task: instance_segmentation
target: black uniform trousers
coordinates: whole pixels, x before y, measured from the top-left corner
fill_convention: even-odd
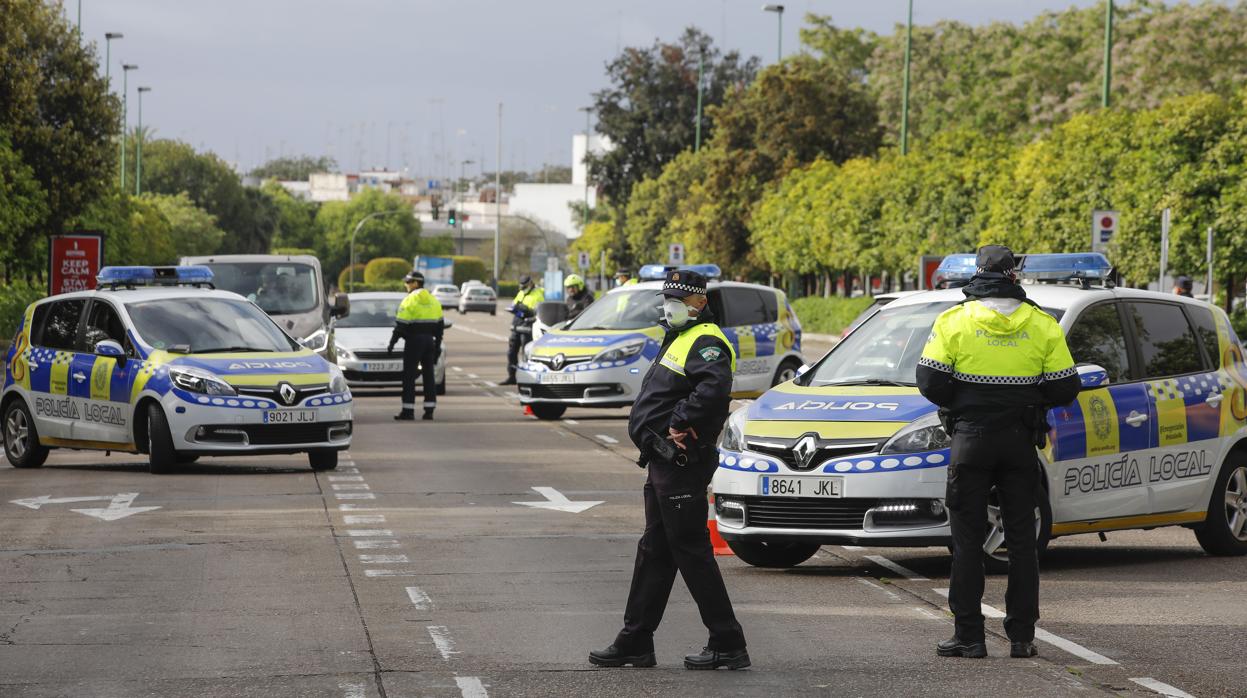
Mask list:
[[[523,346],[532,340],[532,331],[531,326],[525,326],[522,331],[518,328],[513,328],[509,338],[507,360],[508,364],[507,368],[509,378],[514,379],[516,376],[520,352]]]
[[[653,651],[653,635],[661,622],[678,570],[698,606],[702,620],[709,631],[709,649],[721,651],[743,649],[746,645],[741,626],[737,621],[722,577],[714,557],[707,526],[708,505],[706,490],[717,463],[711,454],[703,451],[700,463],[681,467],[663,462],[651,462],[644,490],[645,530],[639,542],[623,626],[614,644],[626,652]]]
[[[417,377],[422,377],[423,388],[424,410],[430,410],[436,407],[437,390],[435,372],[438,352],[436,338],[429,334],[413,334],[404,339],[402,381],[402,409],[407,410],[415,409],[415,385]]]
[[[985,639],[984,622],[981,607],[984,585],[983,547],[988,531],[987,509],[990,489],[994,486],[997,491],[1009,560],[1005,629],[1010,640],[1016,642],[1033,641],[1035,624],[1039,617],[1039,574],[1036,545],[1035,506],[1040,493],[1039,468],[1031,430],[1019,423],[990,429],[957,425],[953,434],[946,497],[953,540],[953,562],[950,580],[949,603],[955,618],[956,636],[963,641],[980,642]]]

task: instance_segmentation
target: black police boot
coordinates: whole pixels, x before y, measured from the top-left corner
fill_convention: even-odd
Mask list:
[[[1012,642],[1010,654],[1011,658],[1027,658],[1037,656],[1038,652],[1034,642]]]
[[[517,383],[516,377],[514,375],[510,375],[507,379],[499,383],[499,385],[516,385]]]
[[[623,667],[629,665],[640,668],[652,667],[656,666],[656,658],[652,648],[645,651],[635,652],[626,652],[613,644],[602,650],[594,650],[589,653],[589,662],[595,666],[604,667]]]
[[[986,646],[984,641],[974,642],[964,641],[954,636],[948,640],[938,643],[937,648],[938,656],[949,657],[982,658],[987,656]]]
[[[415,419],[414,410],[410,409],[402,409],[399,414],[394,416],[394,419],[400,421],[412,421]]]
[[[423,413],[422,419],[428,421],[432,421],[434,417],[434,409],[425,409]]]
[[[746,649],[742,648],[737,650],[727,651],[716,651],[706,647],[700,654],[684,656],[684,668],[692,670],[712,670],[721,667],[726,667],[731,670],[747,668],[751,665],[750,659]]]

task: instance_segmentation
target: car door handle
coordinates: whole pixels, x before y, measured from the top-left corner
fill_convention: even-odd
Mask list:
[[[1141,413],[1132,410],[1130,414],[1126,417],[1125,421],[1129,426],[1138,427],[1148,420],[1148,415],[1145,413]]]
[[[82,382],[86,380],[86,375],[80,372],[73,373],[73,378],[78,382]]]
[[[1215,407],[1220,405],[1224,398],[1223,394],[1219,393],[1213,393],[1206,399],[1206,403],[1210,405]]]

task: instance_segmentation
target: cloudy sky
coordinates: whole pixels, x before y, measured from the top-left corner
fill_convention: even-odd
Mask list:
[[[604,83],[604,64],[622,48],[676,38],[685,26],[698,25],[721,46],[775,61],[777,40],[776,15],[761,11],[761,0],[231,0],[82,0],[83,35],[98,43],[101,58],[105,31],[125,33],[112,47],[112,78],[118,91],[121,62],[137,63],[139,70],[130,74],[130,122],[136,121],[135,87],[153,87],[144,98],[143,118],[160,136],[179,138],[247,168],[279,154],[329,154],[349,170],[365,167],[408,168],[417,175],[457,176],[464,159],[469,172],[494,169],[497,104],[503,102],[503,168],[537,168],[544,162],[570,164],[570,135],[584,129],[584,114],[578,111]],[[783,51],[799,50],[797,33],[806,12],[832,15],[838,24],[885,32],[904,19],[907,0],[790,0],[784,15]],[[1043,10],[1092,5],[1095,0],[915,0],[915,23],[947,18],[977,23],[995,20],[1022,21]],[[63,0],[72,22],[78,0]]]

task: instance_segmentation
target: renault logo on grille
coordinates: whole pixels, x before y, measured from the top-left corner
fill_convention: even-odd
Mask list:
[[[810,469],[813,458],[819,450],[817,439],[814,434],[806,434],[797,441],[792,450],[795,458],[801,469]]]
[[[297,398],[297,392],[295,388],[288,383],[281,383],[278,389],[278,392],[283,402],[287,405],[293,405]]]
[[[565,355],[561,353],[554,355],[552,362],[552,368],[556,371],[561,371],[564,366],[566,359]]]

